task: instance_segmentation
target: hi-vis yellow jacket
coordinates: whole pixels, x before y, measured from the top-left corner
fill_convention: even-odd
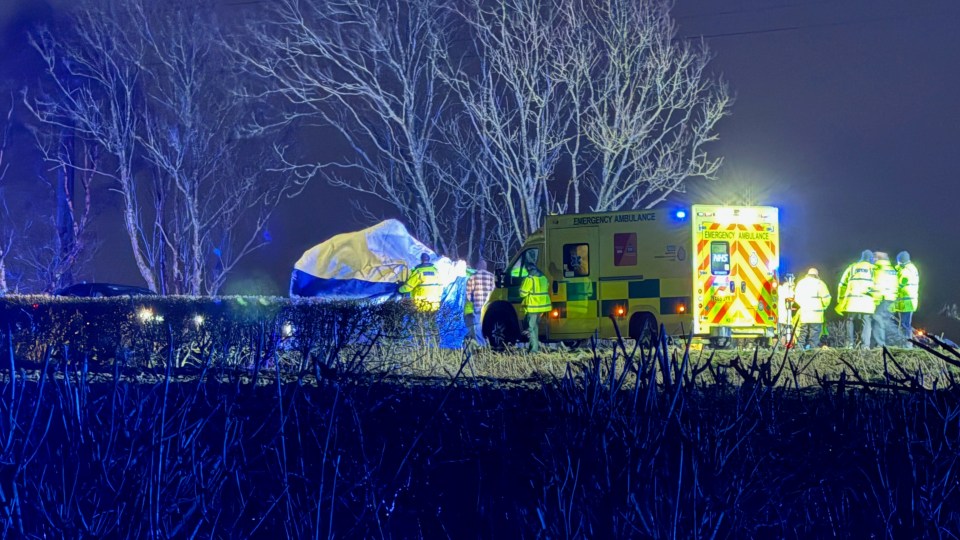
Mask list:
[[[399,288],[400,293],[409,293],[417,309],[424,312],[433,312],[439,309],[443,288],[437,268],[431,264],[422,264],[415,267],[406,281]]]
[[[816,276],[808,275],[797,282],[794,294],[794,301],[799,307],[799,323],[804,324],[824,323],[824,311],[830,304],[832,297],[825,283]]]
[[[889,260],[881,259],[876,261],[874,272],[874,285],[875,289],[874,294],[876,302],[887,301],[893,302],[897,299],[898,281],[897,272]]]
[[[538,275],[529,275],[524,278],[521,284],[519,294],[522,299],[522,303],[527,314],[550,312],[552,305],[548,290],[548,280],[543,274]]]
[[[876,303],[874,299],[874,265],[867,261],[860,261],[849,266],[843,274],[838,287],[838,303],[836,307],[837,314],[853,313],[874,314],[876,307]]]
[[[898,288],[897,299],[894,305],[894,312],[915,312],[918,306],[919,288],[919,273],[917,267],[911,262],[897,266],[898,284]]]

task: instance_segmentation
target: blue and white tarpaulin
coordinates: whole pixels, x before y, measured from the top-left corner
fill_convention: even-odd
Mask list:
[[[466,265],[463,261],[455,262],[445,257],[437,258],[436,253],[411,235],[400,221],[391,219],[360,231],[339,234],[315,246],[304,253],[294,266],[290,287],[290,296],[311,297],[335,300],[363,300],[379,302],[400,298],[397,290],[412,268],[419,264],[421,253],[428,253],[440,274],[444,289],[440,313],[441,318],[452,318],[457,320],[441,321],[439,326],[446,329],[440,343],[445,347],[460,347],[466,332],[462,317],[465,299]]]

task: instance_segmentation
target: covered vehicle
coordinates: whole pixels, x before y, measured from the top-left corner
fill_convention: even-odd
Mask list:
[[[146,288],[137,286],[107,283],[98,283],[79,283],[68,286],[58,290],[52,294],[62,296],[89,297],[110,297],[133,296],[155,296],[156,293]]]
[[[439,274],[444,287],[438,319],[442,329],[441,346],[450,348],[461,347],[466,330],[463,320],[465,298],[466,264],[461,261],[456,262],[446,257],[438,257],[436,253],[411,235],[400,221],[389,219],[363,230],[336,235],[306,251],[295,264],[290,283],[290,296],[295,297],[310,297],[333,300],[356,300],[381,302],[400,299],[399,287],[408,277],[411,269],[419,264],[421,254],[428,253]]]

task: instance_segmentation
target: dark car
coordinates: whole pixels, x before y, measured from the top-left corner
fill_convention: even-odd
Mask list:
[[[53,292],[55,295],[64,296],[89,297],[115,297],[124,296],[157,295],[152,291],[144,287],[107,283],[78,283]]]

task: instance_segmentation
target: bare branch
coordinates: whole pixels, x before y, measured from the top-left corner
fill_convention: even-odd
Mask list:
[[[436,65],[446,52],[442,34],[446,16],[439,3],[432,0],[340,0],[328,2],[306,2],[283,0],[272,9],[269,22],[254,29],[254,45],[236,50],[244,62],[244,69],[262,83],[260,89],[246,88],[246,95],[272,100],[281,99],[287,106],[273,119],[251,127],[256,132],[299,121],[309,121],[332,128],[354,152],[346,161],[308,165],[287,163],[290,169],[311,176],[319,173],[334,185],[375,197],[392,205],[413,228],[417,236],[445,252],[453,246],[449,227],[457,218],[442,209],[451,207],[450,191],[442,190],[439,121],[450,105],[436,76]]]

